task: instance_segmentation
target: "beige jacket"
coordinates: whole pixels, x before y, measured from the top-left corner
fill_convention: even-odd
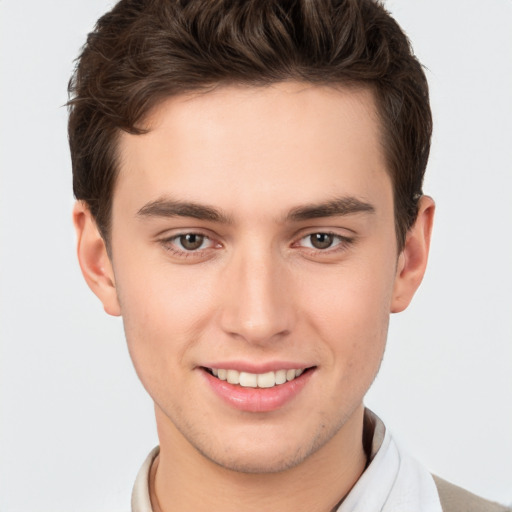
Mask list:
[[[446,481],[434,475],[434,480],[437,487],[443,512],[512,512],[512,508],[507,507],[484,499]]]

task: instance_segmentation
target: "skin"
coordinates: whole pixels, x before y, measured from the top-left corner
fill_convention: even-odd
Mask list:
[[[129,351],[140,379],[154,401],[161,453],[152,471],[153,505],[165,512],[173,510],[288,510],[329,511],[349,491],[364,469],[366,461],[362,446],[363,398],[378,371],[384,351],[390,314],[406,308],[424,275],[435,203],[428,197],[422,197],[417,221],[408,233],[405,248],[398,254],[394,227],[392,187],[380,141],[380,129],[372,95],[368,90],[311,86],[291,82],[262,88],[222,87],[202,95],[179,96],[166,100],[147,118],[149,133],[139,136],[122,133],[119,144],[120,172],[113,196],[111,258],[86,205],[78,201],[74,211],[79,259],[85,278],[109,314],[123,316]],[[284,406],[270,412],[243,412],[224,403],[206,384],[202,367],[212,362],[236,360],[256,364],[288,360],[313,369],[303,390]],[[169,214],[179,201],[210,207],[220,215],[208,219]],[[325,211],[313,218],[310,208],[349,198],[367,206],[359,211]],[[179,236],[191,233],[205,237],[199,249],[186,251]],[[320,249],[313,247],[314,233],[327,233],[331,246]]]

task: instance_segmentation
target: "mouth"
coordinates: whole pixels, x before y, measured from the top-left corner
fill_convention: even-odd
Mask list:
[[[280,369],[276,371],[271,371],[263,373],[252,373],[231,369],[203,367],[203,370],[221,381],[225,381],[229,384],[246,388],[258,388],[265,389],[277,387],[292,381],[298,378],[302,375],[314,369],[314,367],[307,368],[287,369]]]
[[[293,368],[276,366],[272,371],[269,367],[254,368],[252,372],[243,370],[251,370],[250,365],[240,364],[238,369],[230,368],[227,363],[224,368],[204,366],[198,367],[206,378],[207,383],[212,391],[230,406],[241,411],[255,413],[264,413],[278,410],[293,402],[306,386],[315,372],[317,366]],[[259,368],[261,373],[253,372]]]

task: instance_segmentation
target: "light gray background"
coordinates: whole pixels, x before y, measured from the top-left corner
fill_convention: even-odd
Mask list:
[[[128,511],[132,481],[147,452],[157,443],[151,402],[136,379],[124,342],[121,321],[104,315],[101,305],[84,284],[76,262],[71,217],[71,175],[66,136],[66,85],[78,50],[96,19],[113,3],[103,0],[0,0],[1,67],[0,298],[0,512]],[[511,0],[389,0],[387,5],[412,39],[417,54],[428,68],[436,128],[425,190],[436,198],[438,208],[429,272],[409,311],[393,317],[385,363],[367,401],[394,432],[400,441],[433,471],[488,498],[512,503],[512,6]]]

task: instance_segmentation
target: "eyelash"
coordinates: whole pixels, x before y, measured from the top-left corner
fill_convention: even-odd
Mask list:
[[[198,232],[183,232],[164,239],[160,241],[165,250],[180,258],[203,257],[205,252],[217,245],[218,248],[223,246],[219,243],[216,244],[209,236]],[[335,253],[342,252],[355,242],[354,238],[344,236],[328,231],[315,231],[307,234],[299,238],[299,240],[292,245],[293,247],[300,246],[299,243],[315,235],[325,235],[330,236],[339,241],[334,245],[323,249],[319,249],[312,247],[301,246],[311,254],[318,255],[330,255]],[[179,249],[173,244],[181,238],[190,235],[195,235],[203,238],[203,244],[207,239],[213,245],[203,249],[190,250],[184,249]]]

